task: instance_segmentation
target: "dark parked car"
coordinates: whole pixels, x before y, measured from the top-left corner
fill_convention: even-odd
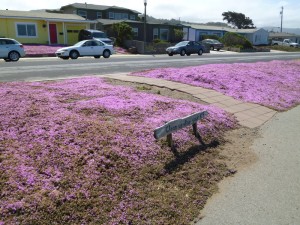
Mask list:
[[[218,40],[212,39],[206,39],[202,41],[202,44],[207,44],[209,46],[210,50],[218,49],[216,50],[219,51],[220,49],[224,47],[224,45],[220,42]]]
[[[98,30],[87,29],[83,29],[79,31],[78,40],[78,41],[94,39],[99,40],[109,45],[113,45],[114,44],[112,40],[107,37],[106,33],[103,32]]]
[[[186,55],[189,56],[192,54],[196,54],[201,55],[203,54],[204,50],[203,46],[198,42],[192,41],[182,41],[175,45],[176,46],[168,47],[166,50],[168,55],[171,56],[176,55],[174,54],[179,54],[182,56]]]

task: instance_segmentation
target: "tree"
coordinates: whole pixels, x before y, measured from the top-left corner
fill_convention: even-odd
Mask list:
[[[252,19],[249,19],[251,18],[245,16],[244,14],[230,11],[226,12],[222,12],[223,20],[225,20],[230,24],[231,24],[235,27],[239,29],[252,29],[256,27],[254,25]]]
[[[113,28],[114,35],[116,38],[116,45],[119,46],[123,46],[123,42],[126,40],[128,40],[132,39],[133,35],[132,29],[127,23],[123,22],[119,23],[113,24],[112,30]]]
[[[174,29],[175,38],[175,42],[182,41],[182,40],[184,36],[184,34],[183,30],[179,29]]]

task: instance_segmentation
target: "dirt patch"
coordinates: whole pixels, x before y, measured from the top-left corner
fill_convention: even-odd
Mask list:
[[[168,89],[169,88],[161,88],[159,87],[146,84],[142,84],[131,82],[127,82],[118,80],[110,79],[105,79],[110,83],[116,85],[129,86],[134,88],[139,91],[156,94],[169,97],[176,99],[186,100],[196,102],[205,105],[207,105],[207,103],[199,99],[194,97],[191,95],[180,91]]]
[[[220,150],[220,154],[225,157],[225,161],[228,167],[236,170],[240,170],[254,163],[258,159],[256,155],[251,148],[254,140],[260,136],[257,128],[255,129],[251,129],[242,127],[238,129],[227,132],[225,136],[225,141],[224,145],[219,146]]]

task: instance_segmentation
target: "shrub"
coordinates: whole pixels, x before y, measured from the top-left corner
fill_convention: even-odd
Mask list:
[[[232,47],[238,47],[244,49],[246,49],[253,48],[253,47],[249,40],[248,40],[243,36],[242,35],[230,32],[227,32],[222,39],[222,41],[224,44],[224,45]]]
[[[123,22],[119,23],[113,24],[112,30],[113,28],[114,35],[116,38],[116,45],[122,47],[123,47],[123,43],[125,40],[129,40],[132,39],[133,34],[132,29],[127,23]]]
[[[175,42],[179,42],[183,40],[184,34],[183,30],[179,29],[174,29],[175,38]]]
[[[155,39],[154,38],[153,43],[158,44],[165,44],[170,43],[164,40],[159,39]]]

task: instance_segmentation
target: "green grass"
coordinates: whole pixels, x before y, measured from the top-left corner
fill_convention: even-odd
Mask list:
[[[300,52],[300,48],[296,48],[287,46],[269,46],[267,47],[273,50],[285,51],[290,52]]]

